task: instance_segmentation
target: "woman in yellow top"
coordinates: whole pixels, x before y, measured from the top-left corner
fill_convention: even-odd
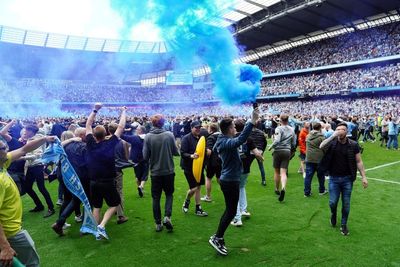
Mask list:
[[[22,229],[22,205],[18,188],[13,180],[7,172],[7,168],[10,166],[11,162],[18,160],[27,153],[36,149],[47,142],[54,142],[55,138],[54,136],[47,136],[29,142],[24,146],[19,149],[9,152],[7,146],[4,142],[0,141],[0,261],[3,266],[11,266],[12,260],[14,256],[17,256],[20,261],[27,266],[39,266],[39,257],[34,246],[32,239],[27,231]]]

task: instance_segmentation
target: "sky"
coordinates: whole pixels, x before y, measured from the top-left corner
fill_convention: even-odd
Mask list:
[[[0,0],[0,25],[30,30],[88,37],[106,38],[113,39],[121,39],[121,32],[123,28],[123,20],[116,11],[111,8],[109,0],[9,0]],[[131,29],[129,40],[152,41],[160,41],[161,39],[159,30],[152,22],[147,21],[139,23]]]

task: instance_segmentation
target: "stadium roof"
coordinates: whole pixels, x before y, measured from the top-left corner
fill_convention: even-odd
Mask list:
[[[0,26],[0,41],[5,42],[19,44],[39,46],[53,48],[72,49],[90,51],[113,52],[147,53],[164,53],[168,51],[167,43],[163,42],[150,42],[136,41],[120,40],[101,38],[95,38],[75,36],[26,30],[4,26]]]
[[[355,22],[368,22],[368,18],[375,16],[383,16],[399,12],[400,8],[400,0],[297,0],[267,1],[241,0],[237,6],[227,14],[233,12],[241,15],[242,19],[238,21],[230,21],[234,29],[234,35],[236,35],[239,43],[245,46],[246,50],[250,50],[283,41],[289,41],[298,39],[302,36],[310,36],[310,33],[322,32],[333,27],[343,26],[357,28],[353,26]],[[262,9],[253,12],[252,6],[257,6]],[[264,6],[258,2],[270,2]],[[233,18],[233,15],[228,15],[229,18]],[[249,12],[244,12],[245,8]],[[235,15],[235,19],[240,17]]]
[[[387,19],[392,22],[398,20],[400,8],[399,0],[277,0],[238,0],[231,6],[222,7],[222,17],[210,19],[208,23],[222,27],[232,27],[239,44],[244,46],[250,53],[264,50],[295,42],[307,43],[324,34],[340,30],[346,31],[363,28],[356,25],[366,24],[368,28],[377,25],[368,25],[369,21],[375,21],[380,18]],[[0,41],[5,42],[54,48],[62,48],[89,51],[112,52],[121,52],[155,54],[165,53],[171,50],[167,41],[155,42],[134,41],[84,37],[24,30],[11,27],[0,26]]]
[[[237,0],[233,5],[226,8],[222,11],[223,13],[222,17],[211,20],[212,25],[225,27],[234,24],[247,17],[251,17],[254,14],[262,10],[268,9],[271,6],[282,1],[283,0]]]

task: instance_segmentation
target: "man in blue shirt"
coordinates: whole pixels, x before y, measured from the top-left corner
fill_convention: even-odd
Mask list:
[[[122,108],[120,121],[117,129],[112,137],[107,140],[105,139],[106,133],[104,126],[99,125],[92,129],[92,126],[96,116],[97,112],[101,109],[102,105],[97,102],[86,123],[87,160],[88,171],[89,173],[91,197],[93,208],[93,216],[99,224],[97,228],[98,230],[96,237],[99,240],[103,238],[109,239],[105,229],[105,225],[115,213],[120,202],[120,197],[116,188],[115,150],[116,145],[117,145],[125,127],[126,119],[126,107]],[[102,220],[100,222],[100,213],[104,199],[109,207],[105,213]]]
[[[219,253],[224,256],[228,254],[227,248],[225,247],[224,236],[225,231],[236,214],[239,197],[239,191],[240,179],[242,172],[242,164],[238,149],[239,146],[245,143],[251,132],[259,117],[259,112],[258,108],[254,108],[252,115],[251,122],[247,124],[242,132],[239,136],[234,138],[236,132],[233,120],[229,118],[223,119],[220,123],[220,128],[222,135],[219,136],[214,147],[222,161],[222,168],[220,180],[221,189],[224,195],[225,203],[225,210],[221,218],[216,234],[210,237],[209,242],[216,250]]]

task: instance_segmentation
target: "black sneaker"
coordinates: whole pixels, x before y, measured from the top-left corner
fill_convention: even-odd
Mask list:
[[[166,217],[164,217],[163,224],[170,233],[173,229],[173,226],[170,218]]]
[[[341,226],[340,230],[342,235],[346,236],[349,235],[349,231],[347,227],[347,225],[341,225]]]
[[[156,224],[156,232],[161,232],[163,229],[163,225],[161,224]]]
[[[43,205],[42,207],[37,207],[36,205],[36,207],[28,211],[31,212],[39,212],[44,210],[44,209]]]
[[[49,209],[45,215],[42,217],[45,218],[52,216],[54,213],[55,215],[55,210],[53,209]]]
[[[139,186],[138,189],[138,193],[141,198],[143,197],[143,191],[142,187]]]
[[[283,188],[280,192],[280,194],[278,199],[281,203],[284,199],[285,195],[285,191]]]
[[[186,200],[185,201],[182,207],[182,211],[185,213],[187,213],[189,209],[189,207],[190,201]]]
[[[336,214],[331,214],[330,223],[332,227],[336,227],[337,222],[337,218]]]
[[[225,248],[225,243],[223,238],[218,238],[214,235],[210,237],[209,242],[211,246],[213,246],[216,251],[220,254],[224,256],[228,255],[228,252],[226,246]]]
[[[274,190],[275,194],[279,196],[280,195],[280,191],[276,189],[275,188],[275,192]]]
[[[208,216],[208,213],[201,209],[197,209],[199,210],[196,210],[195,214],[198,216],[203,217]]]
[[[56,232],[59,236],[63,236],[64,235],[63,228],[64,227],[60,226],[56,223],[55,223],[51,226],[55,233]]]
[[[266,186],[266,180],[262,180],[261,184],[262,186]]]

